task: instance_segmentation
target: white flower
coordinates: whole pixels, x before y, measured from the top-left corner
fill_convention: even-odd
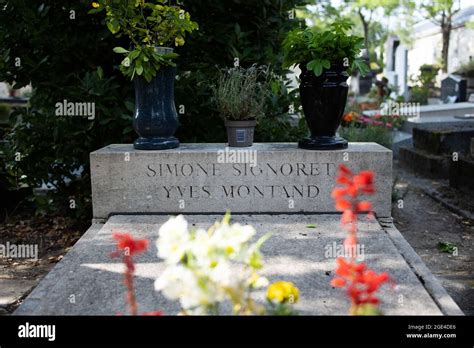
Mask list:
[[[214,313],[219,303],[230,299],[238,302],[243,306],[247,306],[246,297],[249,289],[263,287],[268,285],[268,280],[258,275],[256,271],[261,265],[261,256],[258,249],[267,237],[263,237],[253,244],[249,244],[256,232],[251,225],[229,224],[230,215],[226,215],[222,222],[215,223],[208,231],[201,229],[189,232],[187,221],[180,215],[170,219],[160,228],[157,243],[159,257],[163,258],[167,266],[165,270],[155,282],[155,289],[162,292],[165,297],[171,300],[179,300],[182,308],[189,314],[205,314]]]
[[[210,262],[209,258],[212,251],[212,245],[210,241],[210,237],[208,231],[202,229],[198,229],[194,234],[193,238],[189,244],[189,249],[191,253],[195,257],[195,261],[200,265],[204,265]]]
[[[235,256],[240,254],[242,249],[247,242],[254,236],[255,232],[254,228],[251,225],[243,226],[237,223],[230,225],[226,224],[222,224],[217,227],[214,232],[211,238],[211,242],[221,249],[227,254],[231,256]]]
[[[196,306],[199,305],[198,285],[195,276],[192,271],[183,266],[177,265],[179,266],[169,266],[155,282],[155,291],[161,291],[165,297],[171,300],[182,299],[186,299],[187,303],[187,306],[192,305]]]
[[[209,278],[221,287],[233,287],[235,282],[238,278],[238,274],[233,274],[229,263],[225,261],[219,261],[216,266],[209,269]]]
[[[268,286],[269,284],[269,280],[265,277],[257,276],[256,279],[252,279],[252,281],[251,286],[255,288],[263,288]]]
[[[156,243],[158,251],[158,256],[166,261],[167,263],[172,264],[178,263],[182,258],[187,248],[190,237],[187,227],[187,222],[181,214],[179,216],[170,218],[166,223],[162,225],[159,231],[159,238]]]

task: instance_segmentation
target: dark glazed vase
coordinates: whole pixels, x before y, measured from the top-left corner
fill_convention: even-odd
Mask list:
[[[176,68],[168,66],[163,66],[149,83],[142,77],[135,77],[134,81],[135,87],[135,96],[136,102],[133,126],[139,137],[134,143],[134,148],[140,150],[157,150],[177,148],[179,145],[179,140],[174,135],[178,127],[178,117],[174,101],[174,83],[176,72]]]
[[[301,81],[299,88],[303,110],[307,124],[311,132],[311,136],[300,141],[299,148],[314,150],[323,150],[344,149],[348,147],[348,142],[342,138],[337,136],[336,133],[341,123],[348,95],[348,86],[346,82],[349,76],[345,68],[341,65],[333,65],[328,69],[324,69],[322,75],[317,77],[313,72],[306,69],[306,64],[300,64],[301,73],[300,77]]]

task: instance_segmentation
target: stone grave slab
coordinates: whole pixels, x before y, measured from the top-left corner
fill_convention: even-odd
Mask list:
[[[168,300],[154,291],[153,283],[164,269],[163,263],[157,258],[155,243],[159,227],[168,219],[167,215],[119,215],[111,217],[105,225],[95,223],[65,257],[42,281],[17,310],[15,315],[113,315],[127,312],[122,274],[123,266],[118,259],[112,259],[107,255],[114,250],[112,231],[130,232],[136,237],[150,239],[150,251],[135,258],[137,266],[135,279],[139,312],[161,310],[168,315],[176,315],[179,310],[178,304]],[[300,301],[295,305],[302,315],[347,315],[349,303],[343,290],[332,288],[329,283],[334,274],[335,262],[333,257],[326,257],[326,246],[343,243],[346,233],[339,223],[339,214],[281,214],[277,215],[233,215],[233,221],[253,225],[257,231],[257,237],[272,231],[272,236],[264,245],[262,249],[266,266],[263,273],[270,281],[285,280],[294,282],[300,288]],[[396,231],[387,231],[376,221],[362,221],[359,226],[360,244],[364,246],[365,260],[375,271],[389,271],[397,285],[397,289],[386,285],[380,293],[383,303],[381,308],[386,315],[441,315],[444,311],[437,303],[437,295],[429,292],[418,278],[436,280],[431,274],[415,274],[412,269],[421,269],[419,263],[411,266],[406,255],[413,249],[405,246],[401,254],[395,245],[403,245],[404,238]],[[222,215],[186,215],[187,221],[197,227],[209,227],[215,220],[221,220]],[[453,303],[441,287],[445,302]],[[264,293],[258,292],[259,299],[263,301]],[[316,228],[308,228],[308,224],[315,224]]]
[[[91,153],[91,176],[94,219],[105,219],[114,214],[194,213],[223,213],[227,210],[237,213],[335,213],[334,202],[330,195],[335,183],[338,165],[342,162],[355,171],[371,170],[376,173],[377,192],[372,198],[377,215],[384,217],[390,216],[391,206],[391,185],[392,175],[392,152],[384,147],[374,143],[350,143],[348,149],[335,151],[310,151],[299,149],[295,143],[264,143],[243,149],[227,148],[225,144],[182,144],[179,148],[165,151],[135,151],[131,145],[111,145]]]

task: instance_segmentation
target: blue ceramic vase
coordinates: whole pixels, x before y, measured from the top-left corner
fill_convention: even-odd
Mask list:
[[[148,83],[141,75],[134,78],[135,89],[135,113],[133,123],[134,130],[140,136],[134,143],[134,148],[140,150],[159,150],[177,148],[179,145],[179,140],[174,135],[178,127],[178,116],[174,101],[174,84],[176,72],[176,68],[169,66],[163,66],[159,70],[156,76]]]

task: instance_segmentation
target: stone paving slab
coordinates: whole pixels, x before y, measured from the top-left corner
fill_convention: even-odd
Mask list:
[[[151,239],[150,250],[136,258],[137,267],[135,282],[140,312],[156,310],[161,310],[170,315],[178,314],[179,304],[167,300],[153,289],[153,283],[165,267],[157,257],[155,243],[159,228],[169,217],[164,215],[119,216],[112,216],[105,225],[94,224],[67,255],[45,278],[16,311],[15,315],[114,315],[118,313],[126,313],[125,294],[122,277],[123,265],[118,261],[107,256],[115,249],[111,235],[113,231],[130,232],[136,237]],[[343,242],[346,233],[339,224],[339,215],[234,215],[232,221],[252,224],[257,230],[256,238],[268,232],[274,234],[262,247],[265,263],[264,273],[271,281],[286,280],[294,282],[300,288],[300,300],[296,306],[302,315],[347,315],[349,303],[343,290],[332,288],[329,283],[332,278],[335,265],[334,259],[325,257],[325,246]],[[383,300],[381,308],[386,315],[441,315],[442,311],[377,221],[360,222],[359,241],[365,248],[365,260],[375,271],[388,271],[397,283],[397,289],[386,285],[380,293]],[[222,217],[217,215],[186,215],[188,222],[198,227],[207,227]],[[315,224],[317,228],[308,228],[308,224]],[[262,291],[258,295],[262,300],[264,296]]]

